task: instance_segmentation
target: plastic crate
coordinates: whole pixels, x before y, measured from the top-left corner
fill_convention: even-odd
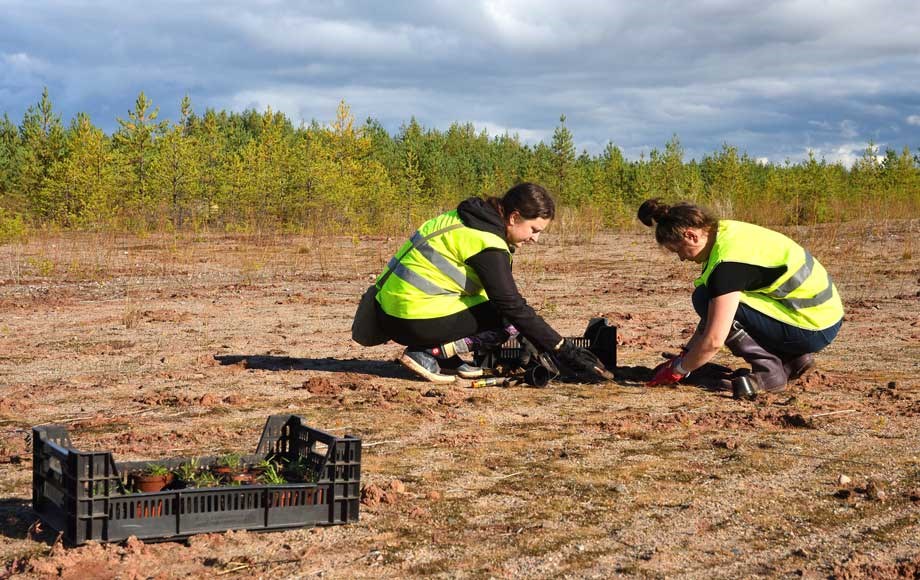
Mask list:
[[[244,460],[251,463],[270,456],[292,460],[299,459],[309,467],[312,483],[261,484],[179,489],[148,493],[124,493],[129,471],[148,465],[150,461],[115,463],[111,452],[85,452],[74,449],[65,427],[56,425],[33,427],[33,508],[45,523],[61,532],[67,545],[79,545],[91,540],[114,542],[133,536],[147,540],[179,539],[200,533],[234,530],[276,530],[299,527],[342,524],[357,521],[359,516],[361,439],[348,435],[340,437],[307,426],[301,417],[294,415],[275,415],[268,418],[254,455],[244,456]],[[173,469],[188,459],[175,458],[155,462]],[[196,458],[202,467],[214,465],[218,456]]]
[[[616,367],[617,357],[616,343],[617,328],[609,323],[607,319],[601,318],[593,318],[589,323],[583,337],[568,337],[574,344],[587,349],[594,353],[607,369],[613,372]],[[488,369],[514,368],[521,357],[521,345],[517,338],[511,338],[498,349],[478,351],[473,352],[476,365]],[[577,373],[565,368],[560,368],[559,380],[577,380]]]

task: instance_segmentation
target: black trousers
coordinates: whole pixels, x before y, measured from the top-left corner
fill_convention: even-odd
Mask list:
[[[406,346],[420,348],[430,348],[438,345],[478,334],[484,331],[500,329],[503,327],[501,316],[489,301],[448,316],[430,319],[404,319],[387,315],[377,303],[378,322],[393,341]]]

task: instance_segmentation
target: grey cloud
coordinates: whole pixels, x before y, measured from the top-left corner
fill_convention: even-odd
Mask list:
[[[331,119],[340,98],[350,103],[357,117],[374,116],[392,131],[413,115],[428,126],[444,128],[454,121],[473,121],[491,131],[512,130],[531,139],[550,135],[563,112],[579,146],[597,154],[611,140],[632,156],[662,146],[676,132],[690,158],[717,151],[724,142],[772,161],[806,156],[809,147],[831,156],[867,140],[916,147],[920,138],[920,18],[913,1],[769,1],[757,3],[724,0],[640,2],[517,0],[378,2],[374,1],[289,3],[269,0],[188,3],[170,0],[153,5],[130,0],[103,6],[90,1],[47,2],[0,0],[0,108],[17,121],[46,84],[65,119],[83,110],[109,131],[143,89],[173,119],[181,96],[189,92],[197,108],[274,108],[299,119]]]

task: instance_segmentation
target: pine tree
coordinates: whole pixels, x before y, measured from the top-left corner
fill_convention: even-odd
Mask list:
[[[152,103],[142,91],[137,97],[134,110],[128,112],[128,119],[117,118],[120,127],[114,135],[114,141],[121,160],[120,175],[121,185],[130,203],[149,215],[154,211],[154,200],[149,189],[149,165],[154,152],[154,142],[166,129],[168,123],[157,121],[159,108],[151,109]]]
[[[28,107],[20,127],[21,145],[21,154],[17,158],[18,171],[16,187],[28,203],[30,212],[42,219],[55,213],[52,200],[44,198],[45,183],[52,167],[66,155],[66,140],[60,116],[55,113],[46,87],[38,104]]]
[[[100,129],[94,127],[86,114],[80,113],[72,122],[67,132],[67,144],[68,156],[54,165],[45,184],[44,193],[46,198],[53,201],[55,212],[51,217],[63,226],[101,228],[110,224],[115,212],[115,190],[116,186],[111,142]]]
[[[194,158],[198,161],[197,184],[194,189],[199,197],[205,220],[211,224],[220,213],[222,208],[220,204],[221,194],[227,187],[227,168],[230,162],[229,156],[226,152],[226,137],[221,128],[219,116],[209,108],[194,128],[192,145],[195,149]]]
[[[9,118],[5,112],[0,122],[0,207],[10,210],[21,211],[26,208],[26,199],[17,191],[19,160],[23,152],[18,127]]]
[[[569,201],[569,180],[575,161],[576,154],[573,136],[565,124],[566,116],[561,114],[559,124],[554,131],[551,148],[552,154],[552,179],[550,183],[551,187],[558,195],[562,201]]]
[[[151,197],[168,208],[170,220],[175,228],[181,228],[193,209],[194,203],[198,196],[200,166],[194,137],[188,135],[190,126],[189,119],[192,114],[190,102],[186,96],[182,101],[180,122],[168,128],[155,143],[155,152],[151,158],[149,168]]]

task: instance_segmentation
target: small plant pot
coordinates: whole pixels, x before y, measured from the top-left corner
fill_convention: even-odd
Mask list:
[[[255,476],[250,472],[241,472],[237,473],[233,473],[229,475],[229,482],[236,483],[246,485],[252,484],[255,480]]]
[[[146,493],[149,492],[158,492],[162,490],[172,482],[174,476],[170,473],[165,475],[152,475],[141,473],[136,473],[131,475],[132,486],[140,492]]]
[[[210,470],[215,476],[219,480],[223,482],[230,482],[235,474],[239,473],[239,470],[231,467],[225,466],[213,466]]]

